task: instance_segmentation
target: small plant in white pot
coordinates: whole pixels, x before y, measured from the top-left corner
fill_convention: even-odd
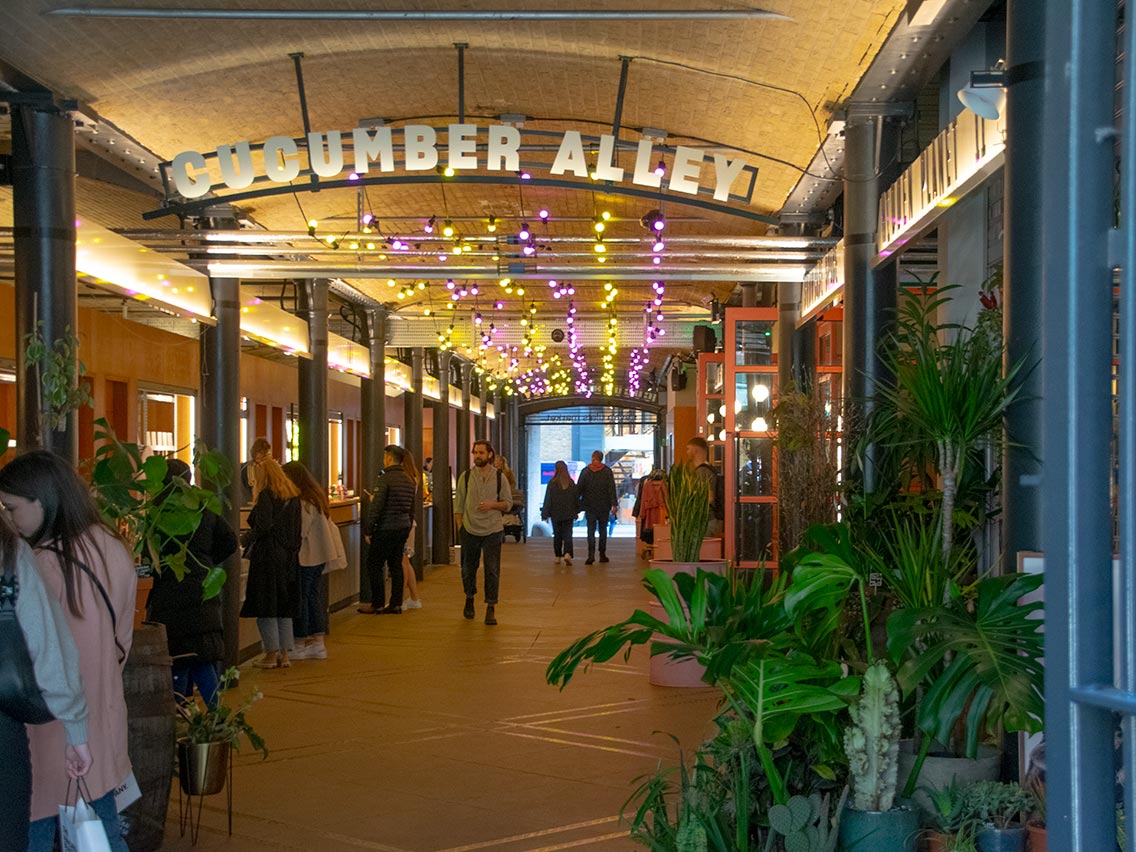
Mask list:
[[[896,802],[899,737],[901,732],[898,685],[885,663],[876,661],[869,666],[863,677],[861,698],[850,710],[853,724],[845,731],[844,745],[849,764],[849,773],[852,795],[842,814],[839,831],[841,847],[845,852],[914,852],[919,834],[918,813],[906,802]]]

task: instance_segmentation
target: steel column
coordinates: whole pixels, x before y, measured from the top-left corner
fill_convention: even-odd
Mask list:
[[[1044,84],[1040,71],[1045,49],[1044,0],[1009,0],[1007,7],[1007,63],[1009,67],[1007,92],[1004,212],[1004,236],[1003,333],[1006,369],[1022,361],[1027,365],[1019,374],[1022,391],[1005,416],[1002,485],[1002,530],[1006,572],[1016,570],[1016,553],[1041,550],[1041,477],[1042,371],[1040,367],[1042,315],[1042,186],[1038,178],[1042,168]]]
[[[298,379],[299,397],[299,459],[308,469],[323,488],[327,489],[329,473],[328,378],[328,283],[326,279],[305,279],[300,288],[300,314],[308,322],[310,359],[299,359]]]
[[[794,368],[795,364],[794,351],[796,324],[799,314],[800,284],[782,283],[778,285],[778,306],[779,310],[778,329],[778,383],[779,393],[785,393],[795,385]]]
[[[880,151],[886,148],[882,134],[894,135],[894,127],[879,116],[862,114],[850,109],[845,134],[844,212],[845,216],[843,359],[843,395],[846,423],[865,422],[873,409],[878,386],[885,380],[883,362],[878,353],[878,344],[894,314],[897,280],[895,261],[873,269],[871,264],[876,252],[877,213],[880,189]],[[875,489],[874,447],[867,447],[862,485],[869,494]],[[846,413],[853,409],[857,412],[853,419]],[[851,454],[846,454],[846,466],[852,461]]]
[[[383,449],[386,444],[385,383],[385,351],[387,311],[384,307],[378,307],[366,311],[366,328],[371,378],[361,380],[361,429],[360,516],[365,526],[370,506],[370,496],[383,465]],[[370,592],[367,570],[361,570],[361,599],[368,601]],[[364,541],[361,548],[360,565],[364,567],[367,563],[368,544]]]
[[[470,467],[470,454],[472,445],[471,432],[471,392],[473,365],[467,361],[462,361],[461,365],[462,387],[462,407],[457,417],[456,434],[456,454],[455,477],[459,477]]]
[[[502,452],[502,448],[504,443],[504,427],[505,417],[502,404],[502,393],[500,388],[493,392],[494,418],[492,425],[492,435],[491,442],[498,453]]]
[[[450,407],[448,398],[451,350],[438,351],[438,373],[441,399],[433,404],[433,472],[434,484],[433,495],[432,564],[449,564],[449,555],[453,540],[453,491],[451,487],[451,467],[449,422]]]
[[[40,334],[49,348],[54,341],[73,335],[78,338],[75,254],[75,148],[73,124],[68,114],[51,104],[17,105],[11,110],[13,222],[15,282],[17,406],[17,438],[22,449],[46,448],[76,463],[78,447],[75,411],[69,414],[62,429],[53,431],[43,419],[44,408],[38,371],[26,361],[27,336]]]
[[[489,402],[489,393],[487,390],[487,377],[484,373],[479,376],[478,385],[478,394],[480,405],[480,413],[477,419],[476,430],[476,439],[488,441],[490,433],[488,412]]]
[[[404,422],[406,435],[405,446],[411,454],[416,464],[421,468],[424,458],[424,446],[423,387],[425,350],[421,347],[414,347],[412,353],[411,390],[403,395],[405,415]],[[416,518],[412,565],[417,575],[421,578],[422,568],[425,563],[425,551],[426,539],[423,513],[420,512]]]
[[[1113,283],[1108,248],[1113,209],[1116,4],[1093,0],[1045,4],[1047,76],[1040,123],[1044,130],[1043,160],[1036,178],[1042,186],[1043,233],[1042,250],[1042,456],[1045,461],[1041,525],[1046,564],[1046,638],[1047,825],[1056,849],[1083,852],[1116,849],[1115,774],[1113,764],[1114,724],[1111,710],[1074,698],[1075,690],[1113,684],[1113,630],[1102,629],[1102,614],[1112,612],[1112,524],[1110,506],[1110,464]],[[1126,351],[1121,363],[1131,369],[1132,361]],[[1125,436],[1132,425],[1120,423]]]

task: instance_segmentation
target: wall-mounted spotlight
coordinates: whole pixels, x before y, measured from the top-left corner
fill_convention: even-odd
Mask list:
[[[1005,60],[998,60],[993,69],[981,71],[971,71],[970,82],[959,90],[957,95],[963,106],[982,118],[993,121],[998,119],[1005,109],[1007,76]]]

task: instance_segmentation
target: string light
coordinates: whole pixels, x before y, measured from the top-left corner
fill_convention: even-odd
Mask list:
[[[497,229],[497,222],[496,217],[492,216],[488,216],[487,225],[487,231],[490,233],[495,233]]]

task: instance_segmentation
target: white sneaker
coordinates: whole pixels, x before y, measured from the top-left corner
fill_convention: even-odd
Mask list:
[[[555,557],[554,562],[554,563],[557,567],[561,565],[561,557]]]
[[[289,655],[291,660],[302,660],[311,659],[314,646],[308,645],[296,644]]]
[[[402,607],[404,611],[412,609],[421,609],[423,605],[421,600],[409,599],[403,602]]]
[[[564,562],[567,567],[571,567],[573,563],[572,562],[572,557],[568,556],[564,557]]]
[[[305,645],[305,654],[304,659],[321,660],[327,659],[328,655],[327,649],[324,643]]]

